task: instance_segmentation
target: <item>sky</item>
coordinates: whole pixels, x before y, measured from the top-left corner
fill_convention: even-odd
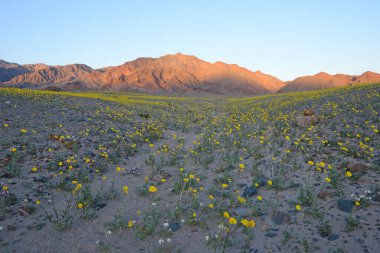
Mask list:
[[[330,73],[360,74],[368,70],[380,72],[380,0],[374,0],[228,0],[118,0],[0,0],[0,59],[21,64],[36,63],[44,63],[52,65],[62,65],[74,63],[83,63],[95,68],[118,65],[139,57],[157,57],[178,52],[191,55],[210,62],[221,61],[240,65],[253,71],[260,70],[275,76],[284,81],[293,79],[299,76],[315,74],[322,71]]]

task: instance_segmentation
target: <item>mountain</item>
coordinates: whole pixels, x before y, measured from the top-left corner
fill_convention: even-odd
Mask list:
[[[341,74],[331,75],[322,71],[315,75],[299,77],[289,82],[284,82],[273,76],[257,71],[253,72],[235,64],[228,64],[221,62],[210,63],[193,56],[178,53],[173,55],[167,55],[157,58],[138,58],[118,66],[111,66],[98,69],[93,69],[85,64],[73,64],[61,66],[50,66],[42,63],[21,65],[0,60],[0,87],[5,86],[38,89],[71,90],[127,91],[157,94],[192,95],[248,96],[264,94],[311,90],[346,86],[361,83],[369,83],[380,82],[380,74],[368,71],[359,76]]]
[[[351,82],[355,84],[356,83],[371,83],[380,82],[380,74],[374,72],[368,71],[366,73],[365,71],[362,75],[353,77]]]
[[[25,67],[15,63],[11,63],[1,60],[0,61],[0,83],[3,82],[11,80],[13,77],[30,72],[30,70],[29,69]]]
[[[23,85],[27,87],[36,87],[47,84],[61,84],[73,81],[86,75],[94,71],[92,68],[86,65],[82,64],[73,64],[62,66],[51,66],[43,64],[31,64],[22,66],[29,70],[29,72],[14,77],[10,80],[3,83],[6,85],[17,85],[15,86]]]
[[[286,83],[282,88],[278,90],[278,93],[290,92],[312,90],[316,90],[320,89],[341,87],[345,86],[358,84],[363,83],[373,83],[380,82],[380,74],[375,73],[368,71],[359,76],[340,74],[332,75],[322,72],[312,76],[307,76],[299,77],[291,81]]]
[[[76,64],[61,66],[50,66],[42,64],[36,64],[24,65],[30,72],[13,77],[11,80],[4,82],[4,85],[9,86],[41,88],[52,85],[68,90],[109,90],[134,91],[158,94],[204,94],[235,95],[239,96],[248,95],[266,94],[275,92],[285,84],[282,81],[273,76],[268,75],[258,71],[253,72],[234,64],[228,64],[220,62],[212,63],[201,60],[194,56],[184,55],[179,53],[174,55],[168,55],[157,58],[140,58],[123,64],[118,66],[107,67],[95,70],[85,65],[80,64]]]

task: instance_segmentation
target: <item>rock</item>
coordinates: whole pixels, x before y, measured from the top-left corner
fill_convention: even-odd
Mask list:
[[[330,197],[331,193],[330,195],[330,192],[324,191],[322,191],[318,193],[317,196],[318,198],[324,200],[328,197]]]
[[[8,231],[15,231],[16,229],[17,228],[13,225],[8,225],[7,228]]]
[[[175,232],[180,229],[180,223],[176,222],[173,222],[169,224],[169,229],[173,232]]]
[[[290,185],[289,184],[288,189],[292,189],[299,188],[301,185],[299,183],[295,183]]]
[[[334,241],[338,239],[339,237],[339,235],[335,234],[330,234],[327,239],[330,241]]]
[[[49,181],[49,178],[45,176],[41,176],[37,177],[33,177],[33,181],[38,182],[45,183]]]
[[[254,195],[257,191],[258,190],[254,187],[250,186],[251,187],[246,187],[243,192],[242,197],[249,197]]]
[[[108,204],[104,202],[102,202],[94,204],[93,208],[96,210],[99,210],[103,208]]]
[[[354,204],[352,200],[343,199],[339,199],[337,203],[338,203],[338,208],[342,211],[347,212],[351,212],[351,211],[354,206]]]
[[[380,194],[377,194],[376,196],[372,198],[373,201],[380,202]]]
[[[277,236],[277,234],[273,232],[269,232],[264,235],[267,237],[273,238],[273,237]]]
[[[365,170],[367,168],[366,165],[356,162],[352,163],[350,163],[346,165],[346,167],[349,171],[354,172],[361,172]]]
[[[303,112],[303,115],[306,116],[310,116],[314,115],[314,111],[307,109],[306,108]]]
[[[275,210],[275,211],[272,212],[271,218],[274,223],[278,225],[284,224],[285,223],[289,223],[291,218],[290,219],[290,215],[287,213]]]
[[[268,181],[264,178],[258,178],[256,183],[260,184],[258,185],[262,187],[265,186],[266,186],[267,182]]]
[[[310,116],[301,115],[297,117],[296,118],[297,123],[299,126],[303,126],[303,127],[317,124],[319,122],[319,118],[318,117],[314,115]]]

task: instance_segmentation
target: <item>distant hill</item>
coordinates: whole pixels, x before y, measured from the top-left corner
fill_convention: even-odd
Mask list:
[[[221,62],[210,63],[193,56],[178,53],[173,55],[167,55],[157,58],[140,58],[130,61],[118,66],[113,66],[95,69],[83,64],[73,64],[62,66],[50,66],[42,63],[22,65],[0,61],[0,86],[5,86],[38,89],[52,88],[54,87],[60,90],[97,90],[130,91],[154,94],[199,95],[246,96],[285,92],[320,89],[334,87],[339,87],[351,84],[371,82],[380,82],[380,74],[368,71],[359,76],[346,75],[342,74],[332,75],[322,72],[313,76],[305,76],[286,83],[273,76],[257,71],[253,72],[235,64],[228,64]]]
[[[305,76],[297,78],[292,81],[288,82],[278,91],[279,93],[288,92],[301,91],[323,89],[328,88],[341,87],[349,85],[353,85],[361,83],[369,83],[380,82],[380,74],[368,71],[361,75],[357,76],[341,74],[332,75],[322,72],[312,76]]]

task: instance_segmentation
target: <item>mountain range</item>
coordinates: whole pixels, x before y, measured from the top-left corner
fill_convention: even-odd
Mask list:
[[[73,64],[61,66],[53,66],[42,64],[31,64],[21,65],[0,60],[0,87],[13,87],[39,89],[85,90],[97,90],[126,91],[156,94],[197,95],[246,96],[297,91],[311,90],[359,84],[380,82],[380,74],[368,71],[358,76],[341,74],[332,75],[322,72],[315,75],[299,77],[291,81],[284,82],[273,76],[257,71],[253,72],[235,64],[228,64],[221,62],[210,63],[193,56],[178,53],[173,55],[167,55],[157,58],[140,58],[130,61],[118,66],[113,66],[95,69],[83,64]]]

